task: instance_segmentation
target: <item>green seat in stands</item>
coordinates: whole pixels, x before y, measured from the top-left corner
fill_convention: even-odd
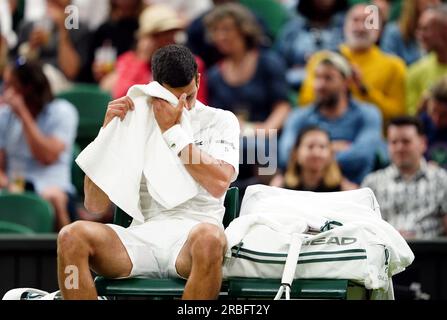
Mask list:
[[[34,234],[33,230],[25,226],[10,222],[0,220],[0,234]]]
[[[269,32],[273,38],[273,41],[277,37],[283,26],[286,23],[290,16],[286,9],[276,0],[240,0],[240,3],[247,7],[261,18],[265,22]]]
[[[10,193],[2,193],[0,196],[0,220],[20,225],[30,229],[31,230],[36,233],[50,233],[54,231],[54,222],[55,220],[53,208],[49,203],[37,195],[33,193],[14,194]]]
[[[110,94],[102,90],[97,85],[83,84],[78,84],[69,90],[59,94],[58,98],[64,99],[72,103],[76,108],[79,114],[79,123],[76,141],[82,150],[97,136],[97,135],[103,123],[108,103],[112,100]]]

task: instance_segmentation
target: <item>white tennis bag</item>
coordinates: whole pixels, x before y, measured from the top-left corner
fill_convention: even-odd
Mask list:
[[[16,288],[10,290],[4,294],[2,300],[63,300],[62,293],[58,290],[53,292],[49,292],[34,288]],[[107,300],[107,297],[99,296],[97,300]]]
[[[51,293],[39,289],[33,288],[17,288],[9,290],[3,297],[2,300],[62,300],[62,296],[59,290]]]
[[[391,286],[391,276],[405,269],[413,261],[414,256],[406,243],[396,230],[381,219],[377,202],[371,190],[367,189],[346,192],[326,193],[299,192],[257,185],[248,188],[241,209],[241,216],[233,221],[225,231],[229,246],[224,265],[224,277],[245,277],[271,279],[281,279],[281,286],[276,299],[280,298],[285,290],[287,300],[290,296],[290,289],[293,279],[348,279],[364,285],[367,289],[379,289],[388,290]]]

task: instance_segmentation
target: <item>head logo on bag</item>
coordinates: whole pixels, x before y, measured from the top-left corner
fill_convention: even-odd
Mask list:
[[[344,246],[353,244],[357,242],[357,238],[353,237],[320,237],[322,238],[318,238],[304,242],[303,245],[325,245],[323,244],[329,245],[331,244],[340,246]]]

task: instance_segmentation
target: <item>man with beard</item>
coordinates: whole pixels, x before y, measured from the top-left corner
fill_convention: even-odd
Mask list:
[[[285,167],[297,135],[301,129],[310,125],[316,125],[326,130],[330,134],[333,151],[345,177],[352,182],[359,184],[366,175],[372,171],[374,165],[375,155],[381,141],[381,135],[382,119],[378,109],[374,106],[359,102],[351,98],[348,85],[352,77],[352,71],[348,63],[340,54],[326,51],[324,56],[315,69],[314,91],[317,98],[315,104],[305,108],[300,108],[293,111],[285,125],[279,144],[279,160],[281,168]]]
[[[352,67],[353,73],[349,88],[354,96],[359,100],[373,104],[380,109],[385,125],[392,118],[405,114],[405,87],[406,67],[404,61],[398,57],[383,52],[376,44],[380,34],[380,20],[378,27],[372,25],[371,13],[367,8],[368,4],[360,4],[351,8],[346,17],[344,28],[345,42],[338,49],[340,54],[345,57]],[[306,68],[308,76],[304,82],[299,94],[299,105],[305,105],[315,101],[315,93],[313,89],[314,73],[315,67],[324,55],[324,52],[316,52],[309,61]]]

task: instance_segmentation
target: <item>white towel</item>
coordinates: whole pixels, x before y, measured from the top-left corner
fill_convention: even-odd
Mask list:
[[[101,129],[96,139],[85,148],[75,161],[91,180],[108,195],[111,201],[137,221],[144,222],[144,218],[139,203],[140,182],[143,174],[147,180],[148,190],[153,199],[167,209],[171,209],[198,195],[198,185],[187,171],[180,159],[168,146],[164,140],[160,129],[155,119],[150,103],[150,97],[161,98],[176,106],[178,102],[177,97],[157,82],[152,82],[147,85],[138,85],[130,88],[127,95],[132,99],[135,105],[135,110],[128,112],[123,122],[118,118],[114,118],[105,128]],[[192,131],[189,112],[185,108],[183,112],[180,124],[185,133],[192,137]]]

